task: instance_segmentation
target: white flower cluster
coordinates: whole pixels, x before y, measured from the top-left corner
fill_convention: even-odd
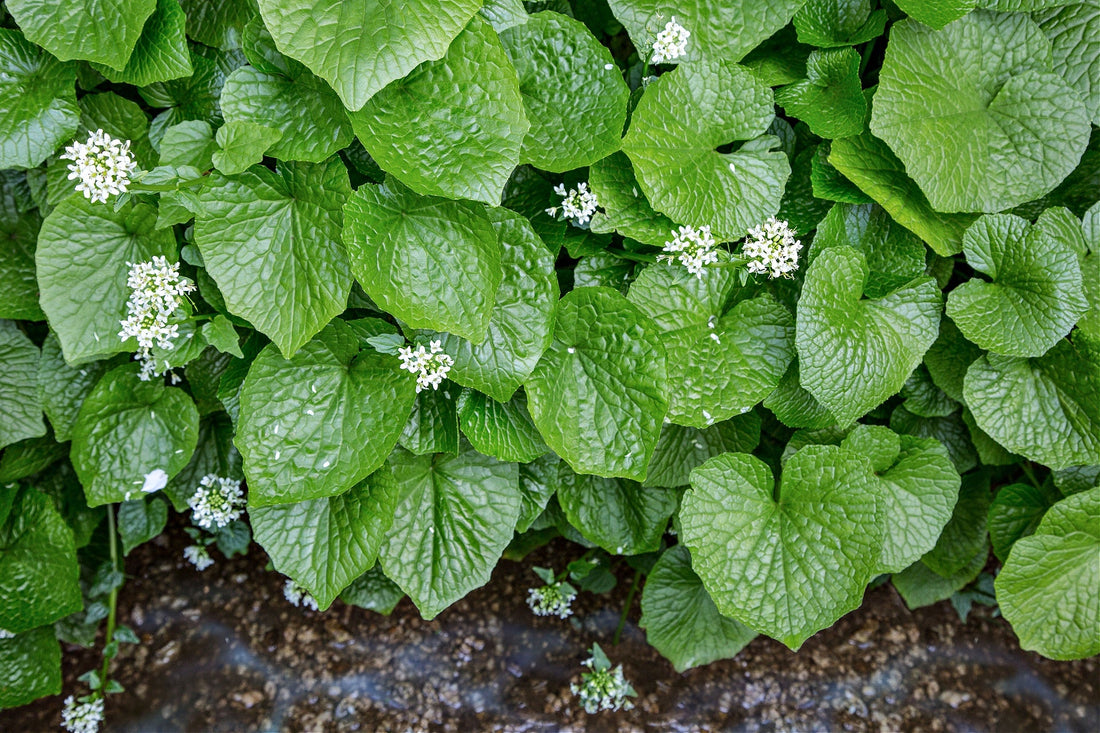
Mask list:
[[[214,561],[206,547],[202,545],[190,545],[185,548],[183,552],[184,558],[194,566],[199,571],[203,571],[213,565]]]
[[[795,232],[790,227],[787,221],[781,221],[771,217],[762,225],[749,230],[748,237],[742,249],[742,254],[749,259],[747,267],[748,272],[758,274],[767,274],[772,278],[783,276],[789,278],[798,268],[799,253],[802,247],[800,241],[795,238]]]
[[[716,243],[713,237],[709,226],[704,226],[697,228],[690,226],[681,226],[673,238],[665,244],[663,249],[666,255],[659,255],[657,259],[672,262],[679,261],[692,274],[701,279],[706,266],[718,262],[718,255],[716,249]]]
[[[421,344],[414,348],[410,346],[400,348],[398,354],[401,361],[401,368],[417,375],[417,392],[430,388],[438,390],[439,386],[450,370],[454,363],[454,359],[442,351],[441,341],[433,339],[430,343],[430,351]]]
[[[201,478],[200,483],[195,492],[188,500],[188,504],[192,511],[192,522],[203,529],[211,530],[223,527],[241,516],[245,503],[240,481],[230,478],[220,477],[214,474],[207,474]]]
[[[0,627],[0,640],[9,639],[16,637],[14,633]]]
[[[76,142],[67,148],[60,158],[73,161],[68,167],[68,180],[80,179],[75,189],[93,202],[106,202],[111,195],[116,195],[127,191],[131,174],[137,165],[130,154],[130,141],[116,140],[99,129],[93,133],[89,132],[89,137],[85,143]]]
[[[79,702],[71,695],[65,700],[62,715],[62,726],[72,733],[97,733],[104,718],[104,701],[100,696],[88,702]]]
[[[315,598],[304,588],[291,579],[288,579],[284,586],[284,596],[288,602],[297,607],[306,607],[316,611],[319,607]]]
[[[595,668],[595,659],[591,658],[582,663],[594,670],[582,674],[582,684],[573,683],[570,688],[573,694],[577,695],[582,706],[587,713],[593,714],[603,710],[615,711],[633,709],[633,704],[628,698],[636,695],[633,688],[625,678],[621,664],[613,669],[607,668],[603,669]]]
[[[130,268],[127,283],[132,292],[127,303],[128,317],[120,322],[122,327],[119,336],[124,341],[131,337],[136,338],[138,345],[137,358],[143,362],[140,377],[146,381],[157,374],[152,349],[156,345],[163,349],[170,349],[174,347],[173,339],[177,338],[179,325],[169,323],[182,304],[187,293],[194,291],[195,287],[189,280],[179,276],[179,263],[169,264],[164,256],[155,256],[151,261],[138,263],[127,263]]]
[[[576,591],[569,584],[562,582],[556,582],[537,588],[529,588],[527,603],[536,616],[556,616],[563,619],[572,615],[571,603],[576,599]]]
[[[564,184],[558,184],[554,189],[555,193],[563,197],[561,205],[546,209],[547,214],[556,217],[559,209],[565,219],[571,220],[577,225],[582,227],[588,224],[599,205],[596,195],[588,189],[588,183],[582,182],[574,189],[566,190]]]
[[[691,34],[687,29],[677,23],[674,16],[657,35],[653,45],[653,53],[649,63],[654,64],[668,63],[686,55],[686,45]]]

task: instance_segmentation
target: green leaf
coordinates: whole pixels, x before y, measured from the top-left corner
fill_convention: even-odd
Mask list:
[[[689,63],[718,59],[738,60],[790,22],[795,13],[807,0],[774,0],[764,3],[753,0],[682,0],[672,3],[661,0],[609,0],[609,5],[616,18],[624,25],[641,57],[649,59],[654,39],[672,16],[691,33],[687,49]]]
[[[836,418],[823,406],[801,385],[798,361],[794,359],[774,391],[762,402],[785,426],[812,429],[821,429],[831,427],[837,423]]]
[[[227,525],[216,530],[216,547],[228,560],[238,555],[245,555],[251,542],[251,532],[247,522],[240,520],[234,520]]]
[[[16,634],[47,624],[79,610],[82,606],[78,566],[72,532],[47,496],[33,488],[7,489],[16,492],[8,516],[0,526],[0,628]]]
[[[804,121],[815,134],[824,137],[845,137],[858,134],[862,131],[867,111],[867,103],[863,93],[859,74],[860,56],[851,48],[816,50],[811,53],[807,61],[806,80],[778,89],[775,102],[786,109],[788,115]]]
[[[647,317],[635,306],[613,290],[603,288],[577,288],[558,303],[553,342],[525,385],[532,417],[547,444],[577,472],[643,480],[668,407],[665,388],[667,378],[664,349]]]
[[[146,22],[125,66],[91,63],[92,67],[113,82],[142,86],[174,79],[188,77],[193,73],[185,33],[186,16],[178,0],[156,0],[155,9]]]
[[[141,494],[146,475],[159,468],[172,478],[187,465],[197,444],[199,423],[198,412],[191,398],[179,388],[166,388],[160,381],[141,381],[138,377],[139,365],[131,363],[114,369],[103,376],[84,401],[73,429],[71,459],[83,486],[90,506],[126,501]]]
[[[865,586],[878,570],[882,533],[870,467],[866,460],[836,446],[807,446],[787,460],[778,490],[769,467],[757,458],[744,454],[727,454],[710,460],[691,473],[691,486],[682,499],[680,518],[682,540],[691,552],[693,565],[721,613],[736,619],[796,650],[808,638],[860,604]]]
[[[350,193],[350,182],[342,161],[334,158],[323,164],[280,163],[275,172],[258,166],[237,176],[212,175],[199,194],[200,208],[196,215],[195,236],[207,270],[214,280],[230,312],[246,319],[275,342],[285,356],[291,356],[332,319],[345,309],[352,282],[347,254],[341,242],[344,203]]]
[[[984,349],[1010,356],[1041,356],[1068,333],[1088,307],[1081,285],[1081,273],[1077,253],[1070,242],[1055,235],[1050,226],[1043,226],[1044,217],[1033,227],[1024,219],[1011,215],[987,215],[975,222],[964,235],[964,247],[969,265],[992,280],[974,278],[956,287],[948,298],[946,311],[966,338]]]
[[[233,445],[234,427],[229,417],[223,412],[215,412],[201,417],[199,425],[199,436],[196,449],[187,465],[169,481],[164,491],[177,511],[184,512],[188,511],[188,499],[193,496],[203,477],[209,474],[237,479],[244,478],[241,456]]]
[[[3,673],[0,677],[0,708],[15,708],[29,703],[43,696],[60,694],[62,688],[61,651],[52,626],[44,626],[6,639],[0,639],[0,669]]]
[[[177,245],[174,234],[167,230],[155,231],[156,209],[146,204],[127,203],[117,212],[112,206],[95,203],[75,194],[57,206],[45,220],[39,235],[36,259],[42,307],[60,341],[67,363],[80,364],[127,350],[126,343],[118,337],[120,321],[126,317],[130,289],[126,286],[130,263],[139,263],[160,255],[175,262]]]
[[[761,419],[756,413],[747,413],[702,429],[680,426],[669,423],[664,425],[643,485],[649,487],[677,488],[688,484],[690,472],[710,458],[728,452],[749,453],[755,449],[760,442],[761,430]]]
[[[823,251],[809,268],[798,305],[796,341],[802,383],[822,405],[836,416],[838,424],[845,425],[874,408],[901,388],[936,338],[940,314],[940,293],[934,281],[926,276],[914,279],[907,285],[878,299],[860,299],[870,270],[862,253],[845,247],[834,247]]]
[[[1003,562],[1009,555],[1011,549],[1017,540],[1033,534],[1047,510],[1061,498],[1060,492],[1048,483],[1042,489],[1028,484],[1013,484],[1000,488],[990,506],[988,517],[988,530],[994,553]]]
[[[934,572],[922,562],[918,561],[900,573],[893,574],[891,580],[908,607],[912,610],[930,605],[949,598],[970,583],[980,574],[988,559],[988,549],[983,547],[974,556],[968,564],[958,571],[948,576],[942,576]]]
[[[670,661],[679,673],[721,659],[732,658],[755,637],[756,633],[736,620],[722,616],[708,594],[702,582],[692,569],[690,555],[684,545],[677,545],[664,552],[647,578],[641,600],[642,616],[638,624],[645,629],[647,642]]]
[[[899,393],[905,400],[904,404],[906,409],[915,415],[926,418],[945,417],[959,410],[960,406],[933,382],[925,365],[921,364],[915,369]]]
[[[500,34],[500,40],[517,73],[526,117],[530,124],[522,145],[521,160],[543,170],[561,172],[589,165],[618,150],[625,122],[630,92],[611,54],[580,21],[552,12],[542,12],[531,15],[526,23],[508,28]]]
[[[441,340],[443,348],[456,361],[448,376],[455,382],[482,391],[498,401],[507,402],[520,384],[528,378],[551,341],[554,312],[559,296],[558,283],[554,271],[554,257],[523,217],[503,209],[486,209],[499,243],[502,277],[484,340],[478,343],[447,333],[437,333],[434,337]]]
[[[352,605],[386,615],[390,614],[405,595],[398,585],[385,576],[380,565],[376,565],[352,582],[340,595],[340,600],[347,604]]]
[[[977,5],[977,0],[894,0],[899,8],[912,18],[925,24],[935,29],[940,29],[970,12]]]
[[[13,321],[0,320],[0,412],[0,448],[30,438],[46,435],[46,426],[42,418],[42,407],[38,392],[38,368],[40,351]]]
[[[667,489],[643,486],[635,481],[578,474],[562,465],[557,498],[570,524],[589,540],[614,555],[635,555],[658,550],[670,517],[677,507],[677,492]]]
[[[93,362],[76,367],[70,366],[64,361],[57,335],[51,332],[43,343],[38,369],[38,393],[40,402],[49,420],[58,441],[68,441],[79,410],[83,402],[101,376],[109,369],[111,363],[106,361]]]
[[[911,20],[897,22],[892,28],[871,118],[871,131],[890,146],[936,210],[948,212],[971,211],[996,212],[1034,199],[1053,190],[1076,166],[1089,140],[1089,115],[1079,95],[1051,67],[1051,45],[1035,22],[1025,15],[1001,15],[978,10],[938,31]]]
[[[1089,466],[1075,466],[1051,472],[1055,485],[1063,495],[1067,496],[1085,491],[1100,485],[1100,465],[1093,465]]]
[[[40,307],[35,267],[35,252],[37,238],[43,218],[36,209],[24,212],[20,211],[14,198],[4,187],[0,187],[0,283],[4,284],[0,291],[0,318],[27,320],[43,320],[45,316]]]
[[[883,8],[872,12],[870,0],[810,0],[794,15],[794,24],[800,42],[823,48],[858,45],[874,39],[883,33],[887,13]]]
[[[654,210],[640,189],[629,158],[621,152],[617,152],[593,164],[589,171],[589,184],[603,210],[595,212],[591,221],[591,231],[606,233],[614,231],[644,244],[662,246],[674,236],[677,226],[671,219]]]
[[[498,33],[510,27],[527,22],[528,15],[522,0],[486,0],[480,11],[481,16],[488,20]]]
[[[228,176],[235,176],[245,171],[252,166],[261,163],[265,152],[272,144],[280,139],[282,134],[280,130],[247,121],[228,122],[217,131],[216,139],[220,149],[212,153],[212,162],[219,171]]]
[[[734,269],[720,268],[709,269],[701,279],[680,266],[656,265],[645,269],[630,288],[629,298],[654,325],[650,330],[662,342],[668,361],[669,421],[700,428],[748,411],[775,389],[793,357],[794,323],[789,312],[771,296],[764,295],[734,303],[729,302],[738,282]]]
[[[1085,103],[1093,124],[1100,124],[1100,40],[1100,7],[1090,1],[1044,10],[1035,14],[1034,19],[1051,42],[1053,54],[1053,69],[1078,91]]]
[[[392,523],[400,487],[395,483],[390,466],[384,465],[344,494],[296,503],[250,509],[249,518],[257,541],[271,557],[277,570],[308,589],[323,611],[350,584],[374,565],[380,547]]]
[[[527,463],[547,453],[549,449],[539,434],[528,411],[525,393],[516,393],[509,402],[501,403],[479,392],[467,390],[459,400],[459,418],[462,432],[477,451],[504,461]]]
[[[1041,358],[1027,359],[990,354],[975,361],[968,370],[965,381],[964,396],[978,426],[998,443],[1007,449],[1055,469],[1097,462],[1100,449],[1100,355],[1062,340]]]
[[[490,574],[512,537],[521,504],[516,463],[504,463],[468,450],[457,455],[417,456],[398,450],[390,459],[396,480],[403,492],[389,535],[381,550],[381,562],[386,574],[410,596],[424,618],[429,620],[472,590],[488,582]]]
[[[1100,625],[1100,608],[1097,603],[1100,589],[1100,489],[1094,489],[1063,500],[1049,510],[1034,534],[1017,541],[995,584],[997,598],[1002,612],[1020,639],[1021,647],[1054,659],[1066,660],[1084,658],[1100,653],[1100,636],[1095,632]]]
[[[363,185],[349,198],[345,211],[347,221],[343,235],[356,277],[372,300],[410,327],[448,331],[479,344],[486,338],[502,273],[499,237],[485,208],[477,203],[421,196],[393,181],[379,185]]]
[[[343,321],[335,320],[288,361],[272,345],[265,348],[253,362],[240,394],[240,415],[236,444],[244,459],[251,508],[340,495],[378,469],[394,447],[411,410],[416,395],[414,377],[400,369],[397,358],[360,348],[357,336]]]
[[[944,417],[925,418],[909,412],[904,405],[898,405],[891,414],[889,427],[896,432],[926,438],[934,438],[944,445],[957,471],[962,474],[978,465],[978,457],[970,436],[970,432],[960,413],[956,412]]]
[[[179,0],[187,15],[187,30],[189,37],[205,45],[222,49],[236,48],[239,44],[242,32],[248,22],[255,14],[255,3],[250,0],[221,0],[212,3],[207,0]]]
[[[940,534],[935,546],[924,555],[921,561],[936,573],[949,577],[968,564],[977,552],[987,549],[987,517],[992,499],[989,489],[989,477],[981,473],[966,474],[962,481],[952,515]]]
[[[0,485],[6,484],[34,475],[68,455],[68,446],[58,443],[48,431],[44,436],[26,439],[8,446],[0,456]],[[0,509],[0,519],[4,515]]]
[[[521,145],[529,128],[516,73],[491,25],[477,16],[453,42],[443,59],[423,63],[409,74],[372,97],[360,111],[350,114],[355,133],[377,164],[418,193],[458,199],[465,198],[499,205],[503,188],[520,159]]]
[[[227,122],[252,122],[282,131],[281,137],[270,145],[268,154],[281,160],[321,162],[352,141],[352,130],[339,97],[323,81],[291,61],[280,65],[266,65],[262,68],[243,66],[237,69],[226,79],[220,100],[223,114]],[[249,31],[261,37],[256,42],[277,55],[267,31],[257,18],[249,27]]]
[[[459,453],[460,436],[457,400],[460,390],[449,385],[439,390],[425,390],[417,393],[412,412],[398,441],[403,448],[417,455],[436,453],[450,453],[455,454]]]
[[[259,0],[260,14],[281,52],[303,63],[332,86],[349,110],[358,110],[374,95],[391,82],[405,76],[422,62],[441,58],[454,38],[458,35],[481,6],[481,0],[444,0],[438,3],[419,0],[397,3],[386,0],[351,0],[337,4],[326,0]]]
[[[654,208],[676,221],[695,226],[710,225],[717,239],[740,239],[747,230],[777,212],[790,169],[786,154],[770,149],[776,138],[765,135],[774,117],[772,93],[745,68],[727,61],[713,60],[681,65],[649,85],[636,107],[621,147],[631,160],[641,189]],[[716,148],[747,140],[739,149],[729,153],[718,152]]]
[[[224,316],[218,315],[202,325],[202,334],[207,343],[224,353],[230,354],[239,358],[243,358],[239,343],[239,337],[231,321]]]
[[[963,232],[975,218],[971,215],[943,214],[933,210],[921,189],[909,178],[903,165],[884,142],[865,132],[857,136],[833,141],[828,159],[835,168],[886,209],[894,220],[914,233],[930,245],[936,253],[942,256],[949,256],[961,252]]]
[[[527,532],[542,514],[551,498],[560,486],[561,480],[561,459],[551,451],[542,456],[519,466],[519,483],[521,495],[521,508],[516,527],[516,533]]]
[[[830,145],[825,142],[816,147],[814,154],[811,160],[811,187],[814,198],[853,204],[867,204],[874,203],[873,199],[868,196],[836,169],[829,160]]]
[[[164,531],[168,516],[168,503],[155,496],[121,502],[118,508],[118,530],[122,543],[124,555],[128,555],[135,547],[152,539]]]
[[[926,353],[924,361],[932,381],[952,399],[963,402],[964,379],[970,365],[985,352],[966,339],[952,320],[945,316],[941,320],[939,334],[936,340]]]
[[[159,164],[163,166],[189,166],[202,171],[210,170],[212,163],[212,156],[218,149],[211,126],[208,122],[200,120],[190,120],[181,122],[166,129],[160,142],[160,151]]]
[[[81,123],[78,133],[102,129],[111,136],[131,142],[131,153],[141,169],[152,169],[157,161],[157,154],[148,138],[150,123],[148,115],[137,102],[111,92],[83,95],[78,102],[81,113]],[[62,187],[64,195],[58,201],[63,200],[74,188],[75,184],[67,178],[69,171],[58,158],[56,168],[64,174]],[[52,173],[55,161],[51,158],[50,165]],[[82,142],[85,138],[82,133],[79,138]]]
[[[157,0],[7,0],[7,8],[29,40],[39,45],[62,61],[78,59],[102,63],[116,69],[122,69],[133,51],[147,18],[154,12]]]
[[[193,74],[189,77],[157,83],[138,89],[141,96],[151,107],[166,108],[152,121],[149,136],[153,144],[158,144],[166,129],[181,122],[191,120],[203,120],[215,127],[223,122],[218,101],[226,76],[235,66],[232,57],[199,47],[192,47],[190,53]]]
[[[19,31],[5,28],[0,30],[0,169],[13,167],[33,168],[76,134],[80,118],[75,95],[76,68],[70,64],[63,64],[27,41]]]

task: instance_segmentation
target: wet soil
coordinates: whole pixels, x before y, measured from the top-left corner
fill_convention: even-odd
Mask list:
[[[581,595],[571,621],[533,617],[525,605],[526,588],[536,583],[530,564],[561,566],[578,553],[567,543],[553,543],[521,563],[502,561],[490,583],[428,623],[405,598],[389,618],[336,602],[326,614],[292,607],[282,596],[283,576],[265,570],[264,552],[254,544],[249,554],[198,573],[181,558],[188,540],[178,526],[127,558],[128,581],[120,599],[120,619],[139,632],[141,646],[124,646],[114,669],[127,692],[108,699],[106,731],[1000,731],[1048,731],[1090,733],[1100,730],[1100,657],[1071,663],[1051,661],[1021,650],[1005,621],[978,607],[964,626],[946,602],[910,613],[889,585],[869,591],[863,607],[808,641],[797,654],[766,638],[755,639],[738,657],[679,674],[645,643],[636,600],[620,645],[610,645],[631,572],[624,568],[617,589],[607,596]],[[579,710],[568,688],[594,640],[622,665],[639,693],[635,711],[590,716]],[[62,695],[0,714],[0,731],[56,731]],[[74,678],[96,664],[96,653],[74,647],[65,652],[65,694],[83,692]]]

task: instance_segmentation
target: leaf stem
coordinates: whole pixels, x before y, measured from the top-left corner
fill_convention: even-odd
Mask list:
[[[635,570],[633,581],[622,610],[618,624],[613,636],[612,645],[618,645],[631,607],[636,594],[641,576],[641,570]]]
[[[115,517],[115,504],[108,504],[107,509],[110,556],[113,571],[119,570],[118,563],[118,541]],[[119,585],[113,584],[109,597],[109,610],[105,638],[105,650],[112,644],[117,620],[117,604]],[[101,691],[106,691],[111,656],[105,653],[103,660],[100,678]]]
[[[1020,466],[1023,472],[1035,488],[1041,491],[1042,487],[1035,474],[1027,462],[1021,462]]]
[[[656,255],[650,254],[631,253],[624,250],[607,250],[607,253],[619,258],[642,263],[653,263],[657,262]]]

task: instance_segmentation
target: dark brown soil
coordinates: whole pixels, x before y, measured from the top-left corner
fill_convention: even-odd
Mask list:
[[[979,607],[963,626],[947,603],[910,613],[888,585],[870,591],[863,607],[807,642],[797,655],[769,639],[758,638],[736,658],[679,674],[646,644],[636,605],[619,647],[610,644],[626,589],[624,581],[610,596],[581,595],[571,621],[533,617],[525,605],[526,588],[536,583],[529,564],[563,565],[577,553],[564,542],[540,550],[530,563],[501,562],[491,582],[430,622],[423,621],[406,598],[389,618],[337,603],[326,613],[302,611],[283,600],[283,576],[264,570],[264,552],[254,545],[248,557],[220,563],[197,574],[180,556],[187,539],[178,528],[132,553],[125,566],[132,576],[121,596],[120,617],[142,637],[142,645],[125,647],[114,668],[127,692],[108,699],[106,731],[642,731],[1058,731],[1090,733],[1100,730],[1100,661],[1055,662],[1021,651],[1007,623]],[[589,716],[578,709],[569,689],[593,640],[601,644],[639,690],[635,711]],[[62,695],[0,714],[0,731],[58,731]],[[67,651],[65,694],[84,692],[74,678],[96,664],[96,653],[75,648]]]

